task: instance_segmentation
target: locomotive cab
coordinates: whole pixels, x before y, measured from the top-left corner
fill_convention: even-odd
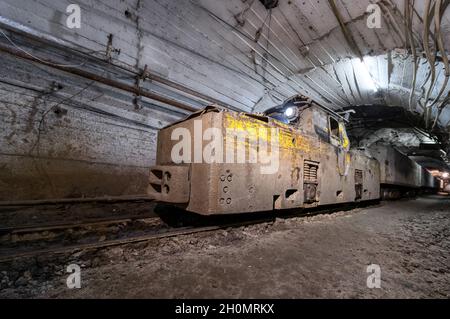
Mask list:
[[[288,124],[305,133],[313,132],[325,142],[329,143],[336,147],[341,147],[347,150],[350,148],[350,142],[346,131],[344,118],[332,111],[322,107],[303,96],[296,96],[282,105],[269,109],[263,114],[267,116],[282,122]]]

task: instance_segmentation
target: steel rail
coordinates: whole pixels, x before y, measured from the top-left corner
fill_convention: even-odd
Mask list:
[[[54,199],[32,200],[4,201],[0,201],[0,207],[21,206],[49,205],[56,204],[64,204],[79,203],[102,202],[110,202],[137,201],[153,201],[148,196],[144,195],[127,195],[125,196],[109,196],[101,197],[79,198],[64,198]]]
[[[93,218],[89,220],[79,222],[75,222],[57,223],[40,225],[16,226],[4,227],[0,228],[0,235],[11,234],[18,234],[38,232],[79,228],[94,226],[99,225],[106,225],[110,224],[128,222],[136,220],[149,219],[153,218],[158,219],[158,217],[152,216],[141,216],[134,214],[136,215],[125,215],[120,217],[110,218],[112,217],[97,218]]]
[[[100,242],[89,243],[70,245],[67,246],[53,247],[16,253],[12,254],[0,255],[0,263],[10,261],[19,258],[39,256],[50,254],[57,254],[68,253],[81,250],[97,249],[147,241],[178,236],[211,231],[234,227],[239,227],[266,222],[273,221],[273,218],[267,218],[267,219],[247,221],[243,222],[199,227],[192,226],[179,228],[169,231],[153,233],[151,234],[139,235],[131,237],[108,240]]]

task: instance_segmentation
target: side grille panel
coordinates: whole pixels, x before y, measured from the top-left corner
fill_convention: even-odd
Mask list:
[[[318,163],[316,162],[305,161],[304,164],[304,181],[307,182],[317,183],[318,179]]]

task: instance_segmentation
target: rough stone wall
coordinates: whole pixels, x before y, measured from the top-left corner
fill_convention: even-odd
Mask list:
[[[159,117],[162,124],[168,122],[168,116],[164,117],[160,112],[148,110],[127,118],[125,113],[132,113],[129,106],[117,97],[113,97],[107,88],[85,81],[68,77],[58,83],[64,87],[57,91],[51,91],[53,72],[44,72],[32,65],[23,65],[23,61],[13,60],[6,61],[6,56],[0,60],[5,63],[1,72],[8,82],[19,81],[12,76],[14,71],[7,69],[24,67],[31,68],[23,73],[31,79],[21,87],[4,83],[0,85],[0,116],[1,120],[0,133],[0,200],[14,200],[104,196],[105,195],[117,195],[144,194],[147,176],[147,167],[154,162],[157,128],[146,124],[140,117]],[[37,89],[33,83],[39,71],[44,78],[37,81],[48,86]]]

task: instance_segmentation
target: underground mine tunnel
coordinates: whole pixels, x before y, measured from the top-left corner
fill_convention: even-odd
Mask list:
[[[438,0],[331,0],[327,1],[275,0],[98,0],[94,1],[0,0],[0,146],[0,298],[101,298],[223,299],[383,298],[450,298],[450,90],[449,81],[450,19],[449,2]],[[193,308],[183,303],[174,313],[206,315],[204,307]],[[239,308],[232,304],[235,313],[265,308]]]

